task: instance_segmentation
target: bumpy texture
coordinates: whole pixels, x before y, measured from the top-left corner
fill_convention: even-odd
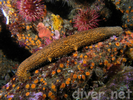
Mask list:
[[[38,51],[32,55],[20,64],[20,66],[18,67],[16,75],[17,75],[20,81],[24,81],[27,80],[30,75],[29,71],[34,68],[40,64],[41,64],[47,61],[47,60],[51,61],[53,57],[54,58],[59,57],[67,54],[73,51],[73,50],[77,50],[79,48],[83,46],[89,45],[93,43],[97,42],[107,37],[114,35],[118,35],[122,33],[123,31],[121,27],[101,27],[93,29],[92,29],[85,31],[80,32],[76,34],[61,39],[51,43],[52,44],[48,45],[41,50]]]
[[[95,99],[91,96],[92,94],[91,93],[98,92],[98,93],[102,92],[106,93],[101,96],[99,96],[97,100],[106,100],[106,98],[110,97],[110,95],[111,91],[115,91],[118,93],[122,91],[126,92],[128,88],[131,91],[133,91],[133,87],[132,83],[133,79],[133,68],[131,62],[133,61],[127,56],[126,52],[128,51],[132,52],[133,42],[133,33],[129,31],[126,31],[122,33],[124,34],[119,35],[118,37],[114,35],[109,38],[104,40],[97,43],[92,44],[88,46],[85,46],[79,50],[68,55],[65,55],[61,58],[56,61],[44,65],[40,65],[41,67],[36,70],[31,72],[32,76],[29,77],[25,82],[21,82],[19,81],[17,76],[16,75],[5,85],[4,85],[0,91],[0,99],[3,100],[58,100],[72,100],[81,99],[90,100]],[[90,93],[90,95],[86,97],[81,95],[77,96],[76,91],[80,91],[80,93],[86,92],[83,93]],[[126,100],[125,97],[124,100]],[[120,73],[119,75],[117,74]],[[111,99],[113,98],[108,98]]]

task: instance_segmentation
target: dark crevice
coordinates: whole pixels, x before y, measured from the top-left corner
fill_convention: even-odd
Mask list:
[[[4,24],[2,18],[3,20],[3,15],[0,19],[1,19],[0,22],[2,27],[2,31],[0,33],[0,48],[3,52],[7,59],[11,59],[19,62],[20,63],[21,62],[31,55],[31,53],[23,47],[20,47],[19,44],[18,45],[15,41],[14,43],[12,36],[11,38],[11,34],[6,25]]]
[[[45,2],[45,4],[47,8],[48,11],[50,11],[56,15],[60,15],[63,19],[67,19],[68,17],[68,15],[72,9],[72,7],[68,6],[68,4],[62,1],[54,1],[52,2]]]

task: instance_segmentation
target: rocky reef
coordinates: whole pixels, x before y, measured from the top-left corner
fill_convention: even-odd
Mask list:
[[[0,43],[1,41],[0,48],[0,99],[3,100],[69,100],[81,99],[82,100],[107,100],[132,99],[133,97],[132,93],[133,89],[132,83],[133,79],[133,63],[132,65],[133,57],[133,34],[132,15],[133,11],[132,7],[133,1],[131,0],[62,0],[1,0],[0,3]]]

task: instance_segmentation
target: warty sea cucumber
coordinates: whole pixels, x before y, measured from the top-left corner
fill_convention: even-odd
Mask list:
[[[69,53],[75,50],[76,50],[81,47],[89,45],[93,43],[98,42],[107,37],[109,37],[113,35],[119,35],[124,32],[122,28],[117,26],[118,27],[102,27],[91,29],[86,31],[82,31],[68,37],[57,40],[46,46],[41,50],[40,50],[33,54],[21,63],[18,68],[16,73],[17,77],[18,75],[19,81],[24,81],[28,79],[30,75],[30,70],[35,68],[37,66],[47,61],[51,61],[54,58],[60,57]]]

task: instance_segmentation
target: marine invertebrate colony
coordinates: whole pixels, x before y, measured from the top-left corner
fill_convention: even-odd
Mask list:
[[[133,1],[131,0],[127,0],[129,1],[123,0],[113,0],[112,3],[115,4],[116,8],[117,9],[121,11],[121,13],[123,13],[122,17],[121,21],[122,19],[122,27],[131,29],[132,31],[133,27],[133,19],[132,21],[133,17],[133,3],[132,5]]]
[[[61,17],[58,15],[51,14],[53,23],[52,23],[54,30],[60,30],[60,29],[62,26],[63,21]]]
[[[79,48],[83,46],[93,44],[91,43],[97,42],[107,37],[114,35],[118,35],[122,33],[123,31],[121,27],[99,27],[101,28],[97,28],[86,31],[83,31],[73,35],[69,36],[68,37],[57,40],[46,46],[41,50],[38,51],[32,55],[20,64],[20,66],[18,67],[16,75],[17,75],[20,81],[27,80],[27,79],[30,75],[30,73],[28,71],[36,67],[36,66],[45,62],[48,60],[51,61],[53,57],[54,58],[59,57],[67,54],[73,51],[73,50],[77,50]]]
[[[77,27],[79,32],[80,31],[91,29],[94,28],[98,26],[98,21],[101,21],[97,19],[99,17],[98,13],[94,10],[89,9],[85,10],[80,9],[77,15],[75,15],[73,19],[74,23],[74,27]]]
[[[55,36],[52,36],[54,40],[55,39],[59,39],[60,38],[60,34],[58,30],[55,30]]]
[[[47,37],[48,39],[51,35],[51,31],[49,29],[48,30],[46,26],[44,26],[44,24],[40,22],[41,23],[38,23],[37,27],[37,31],[40,33],[38,33],[40,38]]]
[[[133,73],[131,69],[133,67],[125,66],[128,62],[127,57],[125,54],[126,50],[132,46],[133,46],[133,41],[132,43],[129,41],[133,39],[133,33],[129,34],[124,33],[117,37],[118,36],[113,36],[108,39],[105,40],[89,46],[83,47],[82,51],[78,51],[73,53],[73,54],[68,56],[68,55],[63,57],[55,62],[52,62],[43,66],[39,68],[33,72],[31,72],[32,76],[29,77],[27,81],[23,82],[19,82],[17,76],[14,76],[5,86],[4,85],[0,91],[0,99],[3,100],[11,99],[13,100],[17,100],[22,99],[31,100],[32,98],[36,100],[49,100],[47,99],[54,100],[66,100],[81,99],[84,97],[82,96],[77,97],[75,91],[82,91],[79,93],[82,93],[84,89],[87,93],[94,91],[100,93],[97,91],[100,91],[106,93],[99,97],[99,100],[104,100],[108,97],[111,97],[109,93],[111,93],[110,90],[113,91],[118,91],[119,94],[119,92],[124,90],[129,89],[133,90],[131,86],[132,86],[133,77]],[[107,84],[107,83],[103,81],[107,79],[110,79],[110,84]],[[85,97],[85,99],[90,100],[91,96],[87,97]],[[115,73],[118,76],[114,76]],[[128,72],[125,70],[129,70]],[[75,96],[73,96],[74,94],[75,92]],[[114,33],[113,29],[112,30]]]
[[[17,2],[18,4],[19,14],[23,16],[25,18],[27,19],[25,20],[31,21],[35,21],[35,20],[40,18],[40,17],[44,15],[44,10],[45,8],[43,4],[42,5],[42,0],[21,0]]]

